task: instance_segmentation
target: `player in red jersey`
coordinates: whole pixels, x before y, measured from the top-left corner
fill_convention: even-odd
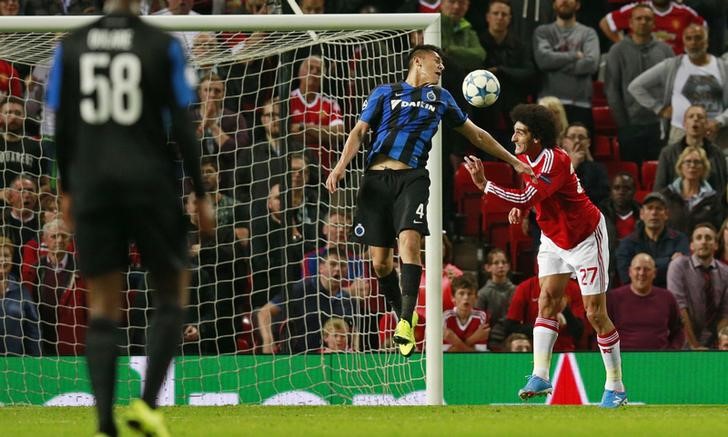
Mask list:
[[[619,336],[606,311],[606,293],[608,286],[609,249],[605,219],[584,193],[567,153],[556,146],[556,131],[553,116],[547,108],[536,105],[517,105],[511,114],[514,125],[513,141],[518,159],[533,167],[535,178],[523,177],[524,189],[508,189],[499,187],[486,179],[481,161],[474,157],[466,157],[466,165],[475,184],[484,191],[486,202],[511,206],[509,217],[510,223],[518,223],[529,208],[535,207],[537,221],[542,231],[538,260],[540,285],[539,312],[533,331],[534,370],[525,387],[518,392],[522,399],[552,393],[549,373],[552,350],[559,331],[557,316],[567,283],[572,274],[576,274],[588,318],[598,335],[598,342],[607,374],[604,394],[600,407],[618,407],[626,402],[626,394],[622,381]]]

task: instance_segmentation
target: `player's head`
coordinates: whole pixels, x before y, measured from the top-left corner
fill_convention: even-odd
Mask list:
[[[705,138],[707,131],[707,126],[708,116],[705,107],[701,105],[691,105],[685,110],[683,121],[685,130],[687,136],[694,137]]]
[[[648,253],[638,253],[632,258],[629,269],[629,275],[631,282],[631,289],[636,293],[642,295],[646,295],[651,292],[653,282],[656,276],[656,265],[654,259]]]
[[[532,352],[532,344],[528,336],[522,333],[512,333],[504,340],[505,352],[513,352],[528,353]]]
[[[443,59],[443,54],[440,48],[436,46],[427,44],[421,44],[412,48],[408,57],[408,83],[410,80],[414,81],[416,86],[419,86],[427,83],[434,84],[438,82],[444,68]]]
[[[639,3],[633,7],[629,23],[629,27],[633,35],[636,35],[645,38],[650,36],[654,28],[654,17],[655,15],[653,9],[647,4],[643,3]]]
[[[0,105],[0,132],[9,132],[18,135],[22,135],[25,116],[25,108],[23,100],[14,96],[9,96],[4,99]]]
[[[491,32],[499,33],[506,32],[510,25],[512,18],[512,8],[510,2],[507,0],[491,0],[486,14],[486,20],[488,28]]]
[[[683,32],[683,42],[686,54],[691,61],[700,61],[707,55],[708,43],[708,31],[706,27],[695,23],[692,23],[687,26]]]
[[[519,104],[511,111],[511,118],[514,122],[514,133],[512,140],[516,145],[516,154],[527,153],[534,146],[539,146],[545,148],[553,148],[556,144],[556,130],[553,115],[548,109],[543,106],[534,104]]]
[[[14,266],[13,263],[13,256],[15,252],[15,246],[11,239],[0,235],[0,275],[5,276],[11,272]]]
[[[324,345],[328,351],[346,351],[348,348],[349,326],[344,319],[337,317],[332,317],[326,321],[322,329]]]
[[[57,217],[56,219],[52,220],[44,225],[42,231],[42,236],[43,242],[47,248],[48,252],[54,255],[58,255],[65,251],[70,240],[70,234],[68,228],[63,220]]]
[[[704,222],[696,225],[693,230],[691,236],[690,249],[693,254],[700,259],[705,261],[712,260],[718,248],[718,233],[715,227],[710,223]]]
[[[718,342],[717,346],[719,350],[724,351],[728,351],[728,326],[725,326],[719,331],[718,336]]]
[[[460,312],[469,312],[474,308],[477,297],[477,283],[473,275],[468,273],[454,278],[451,283],[452,297],[456,309]]]
[[[496,283],[501,283],[506,280],[510,269],[510,263],[506,253],[503,249],[495,248],[490,250],[486,256],[485,269],[489,275],[491,280]]]
[[[618,210],[623,210],[629,208],[634,199],[634,197],[636,190],[636,186],[635,181],[632,175],[626,172],[617,173],[612,180],[610,188],[610,198]]]

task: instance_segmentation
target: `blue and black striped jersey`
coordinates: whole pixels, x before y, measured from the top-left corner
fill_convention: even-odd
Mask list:
[[[367,158],[368,166],[377,154],[384,154],[413,168],[420,168],[426,165],[431,145],[431,140],[437,130],[440,121],[443,120],[448,127],[458,127],[465,123],[467,118],[448,91],[438,86],[428,85],[421,87],[414,87],[403,81],[398,83],[381,85],[374,89],[362,107],[361,120],[369,124],[374,136]]]

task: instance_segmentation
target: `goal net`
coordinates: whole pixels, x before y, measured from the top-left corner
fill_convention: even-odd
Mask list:
[[[397,320],[379,292],[366,247],[351,242],[356,193],[364,167],[366,143],[349,167],[338,192],[330,195],[323,185],[368,94],[376,85],[405,79],[407,53],[437,16],[419,14],[390,16],[295,16],[153,17],[150,21],[163,26],[184,43],[198,87],[199,102],[190,108],[200,145],[203,179],[214,200],[217,223],[215,237],[203,238],[196,231],[196,213],[188,202],[189,184],[180,172],[180,198],[189,218],[189,242],[192,277],[182,345],[160,396],[162,404],[371,404],[424,403],[425,354],[403,359],[390,341]],[[20,17],[12,32],[0,33],[0,64],[5,64],[10,84],[3,92],[19,98],[3,105],[3,115],[18,110],[13,142],[22,162],[5,166],[6,216],[4,227],[14,259],[3,278],[19,290],[2,298],[22,303],[11,315],[6,308],[0,360],[0,404],[84,405],[92,402],[83,358],[88,296],[84,281],[75,268],[72,238],[65,224],[54,219],[60,200],[56,193],[52,115],[43,106],[43,94],[54,46],[65,32],[88,19],[84,17]],[[132,244],[124,300],[118,398],[121,404],[138,395],[144,381],[146,329],[154,310],[154,292]],[[418,351],[424,352],[424,325],[417,329]],[[424,320],[424,281],[419,304],[420,320]],[[40,164],[36,170],[23,163],[36,157]],[[20,109],[8,103],[21,102]]]

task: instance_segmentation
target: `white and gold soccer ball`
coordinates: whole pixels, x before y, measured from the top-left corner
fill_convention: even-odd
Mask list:
[[[500,85],[496,76],[492,73],[483,69],[470,72],[463,81],[462,88],[463,94],[467,102],[471,105],[480,108],[486,107],[491,105],[497,100],[500,93]]]

